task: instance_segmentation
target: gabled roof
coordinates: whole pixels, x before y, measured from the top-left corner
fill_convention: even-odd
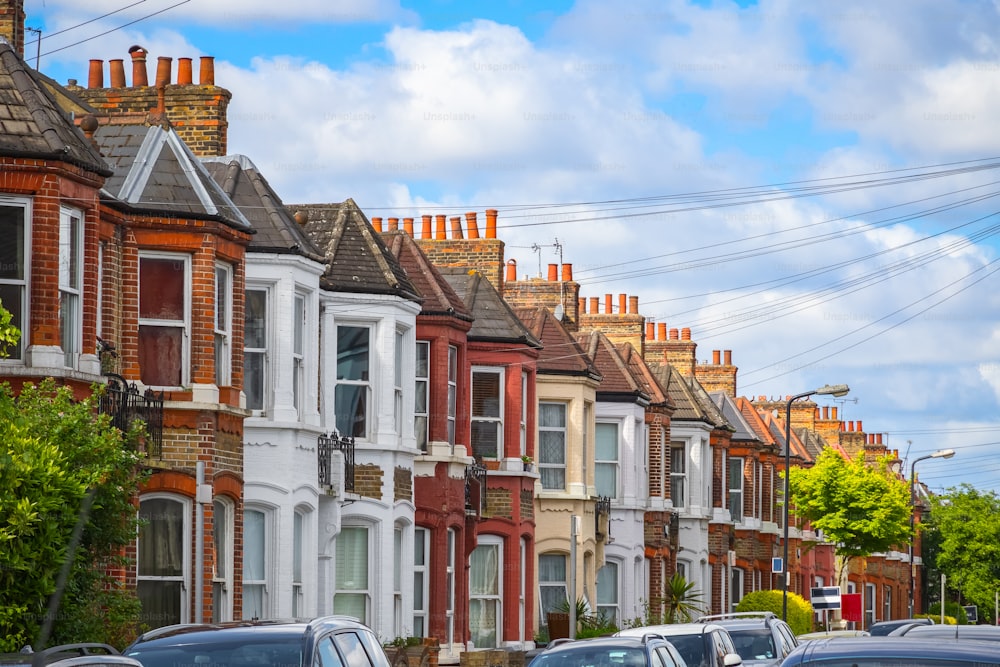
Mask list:
[[[305,208],[308,218],[304,225],[304,231],[323,255],[328,268],[321,279],[322,288],[332,291],[396,296],[419,303],[421,298],[409,277],[388,249],[365,215],[351,198],[339,204],[311,205]]]
[[[252,252],[283,254],[298,254],[318,262],[323,262],[323,256],[296,222],[254,163],[247,156],[236,155],[232,156],[200,158],[203,164],[214,180],[237,206],[256,231],[248,250]]]
[[[492,285],[489,280],[477,271],[453,267],[439,267],[439,272],[463,302],[474,319],[467,338],[471,341],[519,343],[535,348],[541,347],[541,342],[521,321]]]
[[[760,439],[754,427],[748,421],[742,412],[736,399],[723,391],[715,391],[709,393],[710,398],[719,409],[726,420],[734,429],[730,440],[734,442],[760,442]]]
[[[538,373],[588,376],[599,381],[602,377],[600,372],[574,337],[548,309],[543,307],[534,308],[518,308],[514,310],[515,314],[543,345],[542,353],[537,363]]]
[[[709,394],[695,377],[688,377],[686,380],[692,390],[692,394],[700,404],[706,416],[716,428],[721,428],[733,431],[734,427],[727,419],[720,407],[714,402]]]
[[[61,111],[54,98],[43,82],[6,41],[0,40],[0,155],[66,162],[100,175],[109,176],[111,172],[98,151]]]
[[[614,343],[610,341],[606,335],[598,331],[588,332],[577,332],[576,339],[601,374],[603,379],[597,389],[597,399],[605,401],[635,402],[643,406],[649,406],[650,396],[645,390],[642,383],[637,379]]]
[[[398,261],[423,299],[421,315],[436,315],[453,317],[463,321],[472,322],[474,318],[470,310],[437,268],[429,260],[424,252],[412,237],[401,229],[381,234],[390,252]]]
[[[244,231],[252,231],[252,226],[233,202],[213,179],[205,167],[173,129],[168,126],[129,123],[120,124],[112,123],[99,126],[93,136],[114,173],[106,182],[104,190],[114,198],[140,210],[156,213],[167,212],[196,217],[212,217]]]
[[[753,431],[757,439],[764,444],[776,448],[780,447],[780,441],[776,440],[764,419],[762,414],[750,400],[743,396],[735,398],[735,401],[746,424],[748,424]]]
[[[643,388],[645,392],[650,398],[651,405],[665,407],[673,411],[675,406],[670,402],[666,392],[655,375],[652,369],[639,352],[629,342],[624,342],[617,345],[620,354],[631,370],[633,375]]]
[[[761,414],[763,420],[767,426],[768,430],[775,442],[779,444],[780,453],[783,457],[786,452],[786,440],[784,430],[785,426],[783,420],[780,420],[770,413],[765,412]],[[790,455],[807,462],[812,460],[807,449],[800,439],[796,432],[793,428],[790,432]]]
[[[671,418],[672,422],[683,421],[699,421],[715,427],[718,411],[714,408],[711,413],[706,412],[706,407],[698,397],[685,377],[670,364],[657,364],[650,367],[654,375],[664,388],[669,399],[675,405],[675,410]]]

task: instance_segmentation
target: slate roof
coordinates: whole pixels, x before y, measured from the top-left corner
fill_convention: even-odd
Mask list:
[[[249,247],[250,252],[285,254],[298,254],[318,262],[324,262],[323,256],[293,218],[261,172],[248,157],[240,155],[200,158],[203,164],[214,180],[239,208],[256,232]]]
[[[59,108],[53,96],[36,73],[24,61],[7,42],[0,40],[0,155],[65,162],[106,177],[112,173],[94,146]]]
[[[652,369],[642,356],[630,343],[625,342],[618,345],[619,351],[626,363],[632,371],[633,375],[641,385],[646,394],[649,395],[651,405],[664,407],[672,410],[676,407],[670,402],[666,392],[654,374]]]
[[[635,376],[618,349],[603,333],[595,331],[577,333],[576,337],[578,342],[597,368],[603,378],[597,390],[597,399],[604,401],[635,402],[645,406],[649,404],[650,397],[639,380]]]
[[[587,376],[600,381],[602,376],[599,370],[574,337],[548,309],[543,307],[529,308],[515,308],[514,313],[543,345],[542,353],[537,363],[537,371],[541,373]]]
[[[762,414],[752,402],[745,397],[737,397],[735,400],[736,404],[740,411],[744,421],[751,427],[757,440],[766,445],[776,448],[780,448],[780,442],[775,439],[764,419]]]
[[[383,232],[382,236],[390,252],[398,261],[423,299],[421,315],[436,315],[453,317],[463,321],[472,322],[474,318],[470,310],[437,268],[430,261],[414,239],[402,230]]]
[[[356,203],[349,199],[339,204],[310,205],[306,207],[288,206],[288,210],[302,210],[308,217],[303,229],[323,256],[327,268],[321,279],[321,286],[326,290],[354,293],[391,295],[417,302],[422,300],[415,286]]]
[[[244,231],[252,231],[252,226],[239,209],[210,175],[205,167],[173,129],[168,126],[129,123],[125,124],[110,123],[101,126],[94,132],[94,138],[114,172],[106,182],[104,190],[113,197],[137,209],[154,213],[168,212],[184,216],[207,217],[220,220]]]
[[[706,412],[706,408],[699,399],[685,377],[681,374],[671,364],[657,364],[650,367],[654,375],[664,388],[669,399],[675,405],[675,410],[671,418],[672,421],[700,421],[715,426],[718,412],[716,408],[710,413]]]
[[[711,399],[721,412],[725,419],[734,429],[731,438],[732,442],[760,442],[760,438],[753,425],[749,423],[746,417],[741,410],[736,400],[723,391],[708,392]]]
[[[536,348],[542,347],[542,343],[517,316],[492,285],[489,280],[477,271],[454,267],[439,267],[439,272],[463,302],[474,319],[467,336],[470,341],[517,343]]]
[[[697,379],[692,377],[689,377],[684,379],[689,385],[694,396],[701,406],[706,416],[715,427],[726,429],[733,431],[734,427],[727,419],[720,407],[714,402],[709,394]]]

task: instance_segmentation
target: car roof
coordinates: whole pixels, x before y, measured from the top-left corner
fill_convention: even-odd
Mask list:
[[[911,637],[888,637],[876,638],[851,638],[821,639],[804,642],[792,652],[782,666],[788,666],[839,659],[852,660],[867,658],[878,660],[903,660],[916,658],[962,660],[982,663],[984,657],[987,664],[998,664],[996,647],[987,642],[974,641],[941,643],[940,641],[916,639]]]
[[[900,630],[900,635],[893,636],[919,637],[978,639],[1000,641],[1000,627],[985,625],[910,625]]]
[[[353,618],[344,616],[326,616],[307,621],[292,619],[277,619],[246,621],[238,621],[210,624],[181,624],[162,627],[143,633],[128,647],[130,649],[139,645],[148,646],[152,644],[177,644],[177,637],[183,637],[183,643],[188,644],[213,643],[218,642],[220,633],[225,634],[230,641],[242,637],[259,639],[262,635],[270,635],[290,637],[310,635],[330,630],[368,627]]]
[[[712,623],[705,623],[696,622],[692,623],[667,624],[644,626],[624,629],[615,634],[618,636],[641,636],[644,634],[658,634],[666,637],[682,635],[691,635],[706,634],[710,632],[726,631],[723,626]]]
[[[128,665],[132,667],[142,667],[135,659],[121,655],[115,648],[107,644],[95,643],[76,643],[52,646],[36,652],[32,651],[30,645],[18,653],[0,654],[0,665],[42,665],[64,667],[69,667],[87,665]]]

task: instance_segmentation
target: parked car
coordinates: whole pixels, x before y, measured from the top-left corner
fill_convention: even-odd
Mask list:
[[[864,637],[868,637],[872,635],[869,631],[861,630],[831,630],[827,631],[820,631],[801,634],[796,637],[799,643],[821,639],[851,638]]]
[[[947,642],[888,636],[876,638],[862,638],[823,639],[804,642],[798,647],[782,662],[781,667],[844,667],[995,667],[1000,665],[1000,652],[989,643],[976,641],[964,642]]]
[[[934,622],[928,618],[909,618],[907,619],[899,619],[876,622],[870,625],[868,629],[869,633],[873,636],[883,636],[888,635],[895,630],[901,627],[909,625],[930,625]]]
[[[618,631],[615,636],[641,636],[652,633],[661,635],[676,648],[689,667],[735,667],[742,664],[742,659],[737,651],[728,632],[724,627],[711,623],[683,623],[646,626]]]
[[[37,652],[26,646],[20,653],[0,654],[0,667],[142,667],[141,663],[132,658],[121,655],[113,646],[99,643],[77,643],[54,646]]]
[[[889,636],[903,636],[918,639],[968,639],[984,641],[1000,641],[1000,627],[988,625],[945,625],[909,624],[892,631]]]
[[[556,640],[536,655],[530,662],[531,667],[590,667],[596,665],[603,667],[688,667],[677,650],[661,635],[650,633],[641,636],[631,637],[605,637],[576,640]]]
[[[736,613],[703,616],[696,620],[700,623],[712,623],[724,627],[728,632],[745,665],[767,667],[778,665],[799,643],[789,625],[771,612],[734,612]]]
[[[182,665],[192,667],[390,667],[390,662],[376,635],[371,629],[351,618],[340,616],[328,616],[306,622],[284,621],[246,621],[215,624],[192,624],[168,626],[147,632],[138,637],[123,653],[139,661],[143,667],[177,667]]]

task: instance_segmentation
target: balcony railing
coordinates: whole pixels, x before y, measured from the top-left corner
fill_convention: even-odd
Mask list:
[[[126,433],[134,420],[143,421],[146,430],[145,449],[147,457],[162,458],[164,398],[162,392],[158,395],[148,388],[142,393],[135,383],[127,383],[122,376],[115,374],[106,374],[109,379],[105,392],[100,398],[98,409],[100,413],[110,415],[113,426]]]
[[[335,480],[332,468],[332,453],[335,449],[342,452],[344,461],[343,491],[353,493],[355,489],[355,440],[346,436],[338,437],[336,433],[332,435],[326,434],[320,435],[318,439],[318,462],[319,482],[320,486],[327,487],[333,486]]]
[[[595,502],[595,533],[598,540],[602,539],[607,540],[610,536],[610,518],[611,500],[609,496],[598,496]]]
[[[466,468],[465,479],[465,497],[466,515],[480,517],[486,512],[487,504],[486,484],[487,476],[487,466],[477,461]]]

